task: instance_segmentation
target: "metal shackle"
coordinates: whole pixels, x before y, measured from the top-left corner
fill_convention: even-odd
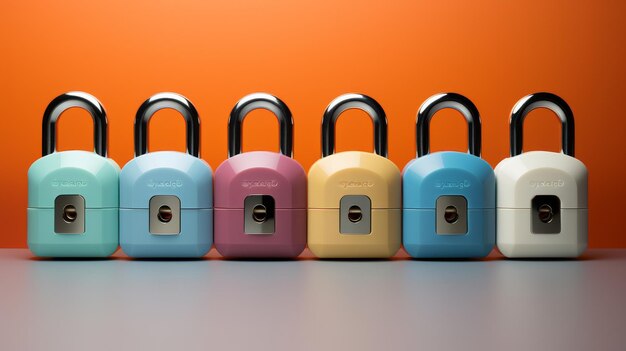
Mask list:
[[[481,123],[479,113],[476,107],[469,99],[462,95],[455,93],[443,93],[434,95],[427,99],[421,106],[418,112],[416,122],[416,134],[417,154],[418,158],[430,152],[430,123],[434,115],[439,111],[446,108],[450,108],[460,112],[467,121],[468,129],[468,152],[473,155],[479,157],[481,156]]]
[[[527,115],[532,111],[538,108],[546,108],[554,112],[561,121],[562,147],[562,152],[567,155],[574,157],[575,143],[575,129],[573,113],[568,104],[561,98],[554,94],[546,92],[540,92],[525,96],[516,103],[512,110],[510,120],[510,155],[515,156],[523,153],[523,123]]]
[[[45,111],[43,116],[42,131],[42,156],[48,155],[56,151],[56,144],[57,134],[56,125],[60,115],[68,109],[75,107],[79,107],[87,111],[91,116],[93,120],[94,140],[94,151],[99,155],[103,157],[107,157],[107,147],[108,137],[106,112],[100,102],[93,96],[87,93],[78,91],[73,91],[60,95],[50,102]]]
[[[385,113],[381,105],[371,97],[361,94],[351,93],[342,95],[336,98],[329,104],[324,113],[322,123],[322,156],[325,157],[331,155],[335,152],[335,128],[338,117],[345,111],[351,109],[359,109],[367,113],[372,120],[374,127],[374,153],[387,158],[387,121]]]
[[[148,152],[148,124],[151,118],[157,111],[168,108],[176,110],[182,115],[185,120],[186,126],[186,143],[187,153],[195,157],[199,157],[200,141],[200,126],[199,115],[194,105],[187,99],[183,96],[175,93],[166,92],[153,95],[142,104],[137,111],[134,126],[135,157],[140,156]]]
[[[258,109],[265,109],[273,113],[278,120],[279,124],[280,151],[284,156],[293,157],[293,120],[291,112],[285,103],[278,98],[270,94],[264,93],[254,93],[246,96],[239,100],[230,113],[228,128],[228,156],[231,157],[240,154],[242,150],[242,126],[244,118],[252,111]]]

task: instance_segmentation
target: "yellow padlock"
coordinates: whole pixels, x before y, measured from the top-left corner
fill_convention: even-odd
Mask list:
[[[392,256],[400,249],[401,239],[401,174],[396,165],[387,158],[387,122],[384,110],[373,98],[361,94],[345,94],[332,101],[324,113],[322,125],[322,158],[313,164],[308,174],[308,245],[313,254],[321,258],[387,258]],[[365,111],[372,119],[374,126],[374,143],[375,153],[356,151],[350,151],[335,153],[335,123],[340,114],[349,109],[359,109]]]

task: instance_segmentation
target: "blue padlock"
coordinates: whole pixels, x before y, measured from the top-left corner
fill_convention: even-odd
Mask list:
[[[478,258],[488,256],[495,244],[495,175],[490,165],[481,158],[481,125],[478,111],[474,104],[464,96],[453,93],[433,95],[421,105],[417,118],[417,158],[408,163],[403,172],[403,243],[406,251],[414,258]],[[461,113],[468,122],[469,153],[447,151],[429,153],[429,128],[430,122],[435,113],[444,108],[451,108]]]
[[[130,257],[143,258],[195,258],[204,256],[210,249],[213,241],[212,207],[212,171],[209,165],[199,158],[200,136],[199,118],[198,113],[192,103],[183,96],[173,93],[159,93],[146,100],[140,107],[136,115],[134,129],[135,157],[125,165],[120,174],[120,244],[124,252]],[[158,111],[165,108],[173,109],[182,114],[186,123],[187,153],[171,151],[147,152],[148,139],[147,130],[149,119]]]
[[[46,257],[107,257],[118,249],[118,181],[120,170],[118,165],[111,159],[107,157],[107,120],[105,110],[96,98],[84,92],[69,92],[59,96],[50,103],[44,113],[42,133],[42,157],[32,164],[28,172],[28,208],[27,212],[28,224],[28,246],[34,255]],[[56,152],[56,122],[63,112],[76,106],[89,112],[94,121],[94,152],[76,150]]]

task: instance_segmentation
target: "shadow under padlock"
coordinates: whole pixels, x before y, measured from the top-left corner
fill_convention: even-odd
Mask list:
[[[588,171],[584,164],[574,157],[575,130],[573,113],[565,101],[556,95],[549,93],[536,93],[527,96],[518,101],[512,110],[510,119],[511,157],[501,161],[495,169],[497,180],[497,246],[506,257],[578,257],[583,253],[587,245],[588,227],[587,192],[588,182]],[[523,152],[523,123],[526,116],[536,108],[546,108],[554,112],[560,119],[562,128],[562,152],[535,151]]]
[[[196,258],[204,256],[211,248],[213,235],[212,216],[212,172],[210,166],[199,157],[200,143],[200,124],[198,113],[192,103],[183,96],[173,93],[161,93],[153,96],[142,104],[137,112],[135,123],[135,158],[128,162],[122,170],[120,177],[120,243],[123,250],[129,257],[146,258]],[[148,124],[153,115],[161,109],[175,109],[185,118],[187,135],[187,152],[166,151],[148,152]]]
[[[113,160],[107,157],[107,120],[105,110],[96,98],[84,92],[70,92],[59,96],[50,103],[44,113],[42,128],[42,157],[32,164],[28,172],[28,187],[27,234],[28,246],[34,255],[42,257],[105,257],[114,253],[118,247],[118,187],[119,167]],[[65,110],[76,107],[84,109],[92,116],[94,124],[94,152],[75,150],[56,152],[56,122]]]

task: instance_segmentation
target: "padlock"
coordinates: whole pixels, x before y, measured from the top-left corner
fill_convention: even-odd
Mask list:
[[[203,160],[199,158],[200,142],[200,129],[198,112],[192,103],[183,96],[173,93],[159,93],[146,100],[137,111],[134,128],[135,157],[123,167],[120,177],[120,246],[129,257],[146,258],[164,257],[169,258],[196,258],[204,256],[210,249],[212,244],[212,172],[210,166]],[[148,124],[152,116],[161,109],[174,109],[184,117],[186,125],[186,153],[174,151],[148,152]]]
[[[490,165],[481,158],[481,123],[479,113],[475,105],[464,96],[454,93],[445,93],[432,96],[423,103],[418,112],[416,132],[417,142],[417,158],[409,162],[403,171],[403,246],[410,256],[417,258],[479,258],[489,255],[495,244],[495,175]],[[467,153],[448,151],[430,153],[429,139],[430,121],[437,112],[447,107],[460,112],[467,121],[469,149]]]
[[[245,96],[237,103],[230,114],[228,130],[228,157],[215,171],[215,246],[220,254],[227,257],[241,257],[290,258],[298,256],[306,247],[306,173],[300,164],[293,158],[293,122],[291,113],[285,103],[276,97],[265,93],[256,93]],[[280,153],[264,151],[242,152],[242,124],[245,117],[252,111],[258,109],[266,109],[275,114],[279,122],[280,138]]]
[[[392,256],[398,251],[401,241],[401,174],[396,165],[387,158],[387,122],[384,110],[374,99],[365,95],[357,94],[345,94],[332,101],[324,113],[322,125],[322,158],[314,163],[309,171],[308,200],[308,247],[319,258],[387,258]],[[375,153],[356,151],[346,151],[335,154],[335,124],[340,114],[349,109],[360,109],[370,116],[374,125],[374,141]]]
[[[44,112],[42,134],[42,157],[32,164],[28,172],[28,195],[27,226],[28,246],[34,255],[42,257],[105,257],[114,253],[118,246],[118,184],[120,168],[112,159],[107,158],[107,119],[105,110],[99,101],[91,95],[83,92],[68,92],[57,97],[50,103]],[[94,152],[74,150],[68,151],[56,151],[56,123],[63,112],[75,106],[84,109],[93,117],[94,127]]]
[[[579,160],[574,157],[575,128],[572,110],[563,99],[553,94],[544,92],[528,95],[517,102],[512,111],[510,122],[510,157],[500,162],[495,169],[497,188],[497,247],[506,257],[542,257],[546,258],[557,257],[569,258],[581,256],[587,245],[588,221],[587,199],[588,173],[586,166]],[[538,108],[546,108],[554,112],[560,119],[562,127],[562,152],[532,151],[522,153],[523,139],[523,122],[528,113]]]

